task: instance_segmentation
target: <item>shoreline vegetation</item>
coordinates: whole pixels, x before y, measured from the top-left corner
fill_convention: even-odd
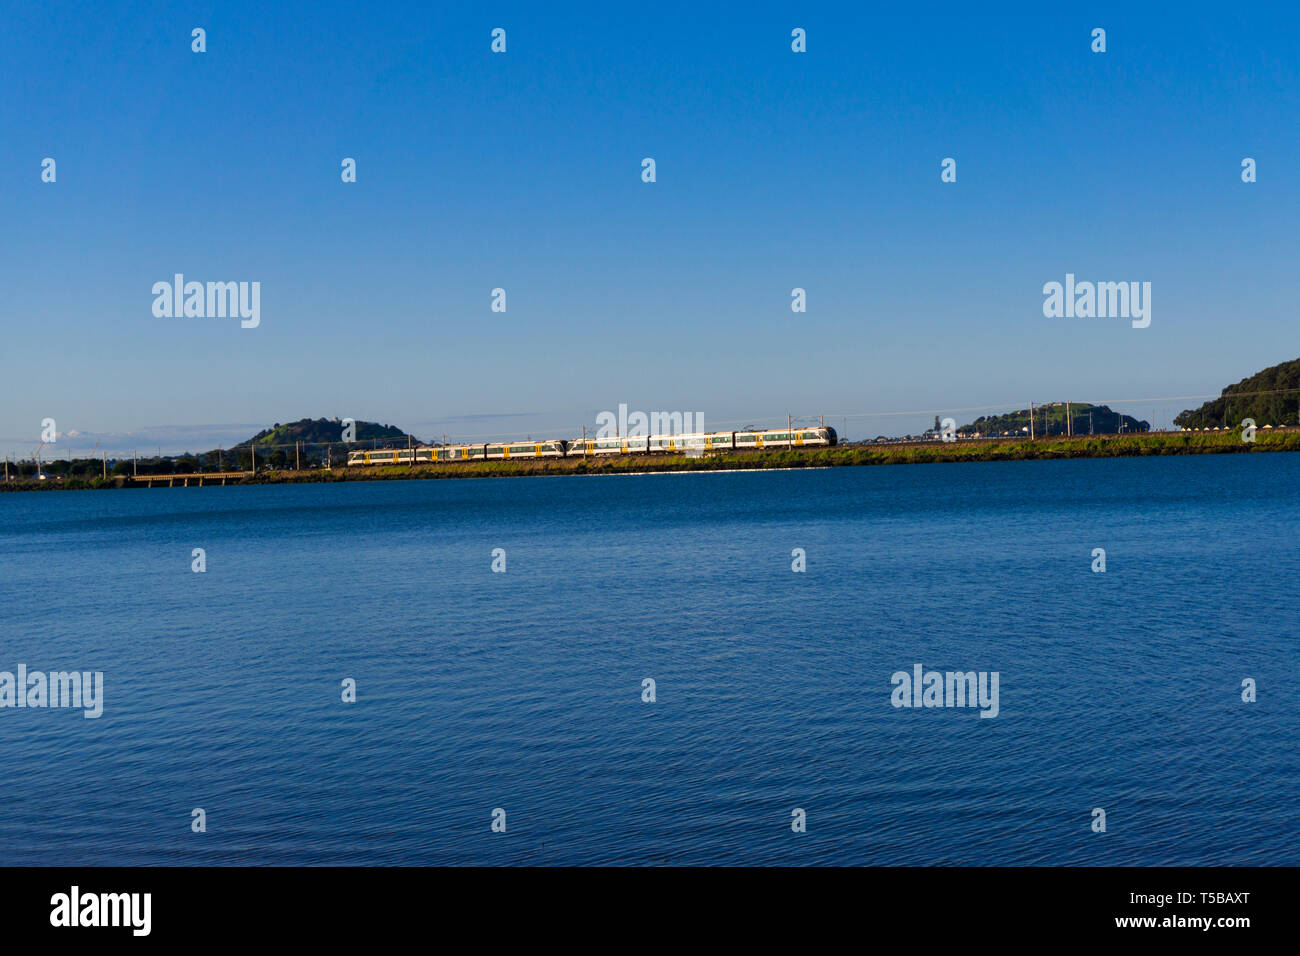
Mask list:
[[[1300,451],[1300,428],[1258,430],[1255,441],[1244,441],[1240,430],[1211,433],[1167,432],[1046,438],[962,439],[952,442],[937,441],[851,444],[804,450],[726,452],[693,458],[676,455],[620,455],[546,459],[522,459],[453,463],[294,469],[275,469],[221,478],[217,475],[111,475],[107,478],[34,481],[30,478],[0,483],[0,491],[67,490],[116,488],[196,486],[202,476],[204,486],[309,483],[319,482],[611,474],[842,467],[938,463],[1051,460],[1203,454],[1227,454]]]

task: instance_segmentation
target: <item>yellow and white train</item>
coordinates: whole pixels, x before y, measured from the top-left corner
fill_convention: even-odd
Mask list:
[[[630,436],[566,440],[523,441],[456,445],[427,446],[405,449],[361,450],[348,452],[348,466],[413,464],[459,461],[578,457],[600,455],[707,453],[716,451],[783,449],[803,447],[835,446],[838,436],[832,427],[819,425],[809,427],[669,435]]]

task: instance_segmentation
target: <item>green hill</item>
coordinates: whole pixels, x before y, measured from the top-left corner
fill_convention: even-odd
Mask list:
[[[1148,422],[1115,412],[1104,405],[1094,405],[1087,403],[1069,403],[1069,415],[1073,420],[1073,435],[1145,432],[1151,430]],[[971,423],[957,429],[958,433],[965,436],[974,434],[999,436],[1008,433],[1015,435],[1028,434],[1030,423],[1029,408],[994,416],[981,416]],[[1054,403],[1033,408],[1033,427],[1035,436],[1067,434],[1067,407],[1065,403]]]
[[[260,431],[250,439],[236,445],[235,449],[246,448],[251,445],[266,446],[293,445],[297,442],[308,444],[338,443],[343,441],[343,422],[338,419],[305,419],[286,424],[277,423],[270,428]],[[398,440],[405,443],[409,435],[397,427],[370,422],[356,421],[355,426],[355,441],[364,442],[375,440],[387,441]]]
[[[1221,396],[1204,404],[1198,408],[1184,411],[1174,418],[1174,424],[1186,428],[1200,428],[1220,426],[1235,427],[1245,418],[1253,418],[1257,426],[1272,425],[1295,425],[1300,417],[1300,358],[1273,366],[1222,390]]]

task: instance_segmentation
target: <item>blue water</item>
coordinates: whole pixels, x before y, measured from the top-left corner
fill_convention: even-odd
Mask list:
[[[71,710],[0,709],[0,864],[707,864],[1300,864],[1296,584],[1300,573],[1300,454],[916,466],[752,473],[431,481],[0,495],[0,668],[103,670],[106,702],[98,721]],[[1000,672],[1000,711],[893,708],[890,675],[920,662],[927,668]],[[1092,548],[1107,549],[1107,573],[1091,572]],[[1093,807],[1107,810],[1107,833],[1090,831]],[[342,679],[356,679],[359,701],[341,702]],[[1241,702],[1244,677],[1258,681],[1258,702]],[[194,807],[207,811],[207,833],[190,832]],[[206,549],[206,573],[191,572],[191,549]],[[807,811],[807,833],[790,831],[793,808]],[[491,573],[492,549],[506,549],[506,573]],[[806,549],[807,572],[792,573],[792,548]],[[657,702],[641,702],[645,677],[657,681]],[[490,830],[494,808],[506,810],[506,833]]]

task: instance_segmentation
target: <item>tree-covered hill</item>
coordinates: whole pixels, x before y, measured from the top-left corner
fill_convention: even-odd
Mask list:
[[[1198,408],[1184,411],[1174,418],[1174,424],[1185,428],[1232,427],[1239,426],[1244,418],[1252,418],[1259,427],[1266,425],[1295,425],[1300,417],[1300,358],[1273,366],[1224,389],[1220,397],[1207,402]]]
[[[344,425],[341,419],[305,419],[286,424],[275,423],[271,428],[260,431],[250,439],[239,444],[235,448],[245,448],[251,445],[293,445],[298,442],[323,444],[342,442]],[[370,422],[356,421],[354,441],[367,442],[377,439],[383,441],[406,440],[409,435],[397,427]]]
[[[1085,403],[1069,403],[1068,416],[1073,419],[1073,435],[1145,432],[1150,430],[1150,423],[1111,410],[1108,406]],[[971,423],[957,428],[958,434],[965,436],[979,435],[992,436],[1028,434],[1030,423],[1030,409],[1024,409],[995,416],[981,416]],[[1067,405],[1063,402],[1033,407],[1033,428],[1035,436],[1067,434]]]

